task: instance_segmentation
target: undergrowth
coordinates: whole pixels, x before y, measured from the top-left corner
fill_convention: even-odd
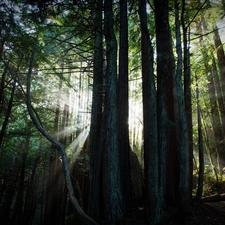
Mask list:
[[[203,197],[210,196],[218,194],[225,193],[225,175],[222,176],[222,177],[218,175],[219,176],[217,180],[216,177],[210,172],[206,172],[206,170],[204,175],[203,192]],[[197,172],[195,172],[193,178],[193,196],[195,196],[197,191],[198,185],[198,176]]]

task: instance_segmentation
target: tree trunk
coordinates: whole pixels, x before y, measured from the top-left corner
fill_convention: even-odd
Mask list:
[[[102,171],[101,169],[102,165],[102,154],[103,138],[102,134],[103,118],[103,97],[104,93],[103,80],[103,48],[102,25],[102,0],[98,0],[96,3],[95,20],[96,29],[95,34],[94,66],[93,83],[93,89],[92,106],[91,115],[90,138],[90,144],[89,148],[90,160],[90,180],[89,201],[89,207],[88,211],[90,216],[98,222],[100,222],[100,217],[102,209],[100,204],[101,199]]]
[[[177,147],[177,151],[179,174],[177,200],[178,204],[177,206],[180,212],[186,212],[188,208],[190,199],[190,186],[189,181],[190,177],[189,166],[189,142],[187,130],[187,121],[185,107],[184,94],[184,90],[182,80],[182,45],[181,41],[180,22],[179,7],[178,2],[179,1],[175,0],[175,14],[176,36],[176,43],[177,61],[177,65],[175,77],[174,92],[176,90],[174,102],[175,100],[176,125]]]
[[[9,173],[9,174],[7,177],[7,182],[5,186],[5,195],[4,200],[2,204],[2,207],[3,209],[0,215],[0,220],[2,224],[7,224],[11,225],[12,223],[10,215],[11,213],[11,206],[13,203],[13,198],[15,194],[15,190],[19,173],[18,167],[19,167],[18,163],[18,159],[15,159],[15,160],[11,166]]]
[[[27,225],[33,224],[32,223],[33,217],[33,213],[35,209],[35,178],[37,167],[39,163],[42,149],[41,143],[41,139],[40,141],[40,145],[36,156],[33,164],[30,181],[28,185],[27,194],[25,203],[24,207],[23,222],[22,224]]]
[[[191,69],[190,62],[190,54],[188,45],[189,45],[188,31],[190,23],[186,26],[185,19],[185,11],[186,13],[185,7],[186,5],[185,0],[182,0],[182,4],[181,21],[183,36],[183,63],[184,83],[185,108],[186,114],[187,127],[189,150],[189,183],[190,189],[189,198],[191,199],[192,195],[193,177],[193,132],[192,111],[192,100],[191,85],[192,83],[191,78],[191,74],[190,67]]]
[[[4,107],[2,106],[4,106],[3,101],[4,96],[4,92],[6,76],[8,69],[8,65],[9,64],[5,65],[4,70],[1,77],[0,86],[0,116],[1,114],[1,113]]]
[[[225,99],[225,55],[222,42],[221,42],[218,31],[217,29],[214,34],[214,41],[216,49],[217,56],[219,69],[220,73],[221,87],[223,95],[223,99]]]
[[[119,122],[118,120],[119,128],[119,152],[120,152],[119,156],[120,160],[121,176],[121,183],[122,191],[123,207],[125,212],[131,203],[130,177],[129,150],[129,138],[128,115],[129,109],[128,102],[128,29],[127,6],[127,0],[120,0],[120,35],[119,58],[119,72],[118,89],[119,93],[118,110],[118,114]]]
[[[24,202],[24,185],[25,175],[26,163],[29,147],[30,149],[30,132],[29,132],[26,137],[26,140],[25,145],[22,152],[22,158],[20,171],[18,189],[16,200],[13,213],[12,216],[12,220],[13,224],[20,224],[22,223]],[[28,128],[29,129],[30,129],[29,125]]]
[[[214,78],[216,92],[218,103],[218,104],[220,115],[222,126],[223,132],[223,136],[225,136],[225,106],[224,104],[222,92],[220,82],[216,65],[215,59],[213,56],[212,69],[212,75]]]
[[[58,218],[60,214],[58,212],[59,208],[58,201],[60,201],[60,196],[58,192],[59,186],[60,188],[59,181],[59,177],[60,169],[61,169],[58,163],[59,157],[58,152],[54,150],[56,150],[54,145],[52,145],[51,154],[50,153],[49,164],[49,177],[47,183],[47,190],[45,202],[44,223],[46,225],[50,224],[51,223],[56,225],[60,224],[60,219]],[[60,80],[57,104],[55,111],[54,130],[55,135],[56,133],[56,138],[59,131],[64,129],[63,124],[59,130],[60,107],[60,103],[59,103],[61,87],[62,87],[62,81]],[[60,137],[60,143],[64,143],[63,137]],[[65,123],[65,115],[63,115],[62,122]]]
[[[199,93],[198,84],[197,75],[196,77],[196,94],[197,108],[197,112],[198,130],[198,141],[199,165],[198,183],[197,193],[196,194],[196,198],[197,200],[201,200],[203,191],[204,172],[204,158],[203,141],[202,128],[201,115],[201,111],[199,101]]]
[[[218,182],[218,172],[217,172],[213,157],[213,154],[210,148],[209,138],[208,131],[206,127],[206,125],[204,121],[204,118],[202,118],[202,127],[204,132],[203,133],[204,142],[206,147],[207,155],[209,159],[211,166],[211,168],[215,177],[216,177],[216,181]]]
[[[104,149],[103,172],[103,180],[104,202],[104,213],[106,221],[111,224],[114,224],[122,220],[123,214],[122,203],[121,188],[120,179],[119,146],[118,137],[119,139],[118,130],[118,109],[117,76],[117,43],[116,38],[114,32],[114,26],[112,6],[112,0],[105,0],[104,5],[104,28],[106,43],[106,60],[107,64],[106,73],[107,84],[105,108],[105,144]]]
[[[148,29],[147,23],[146,2],[145,0],[139,0],[139,13],[141,25],[141,41],[142,63],[142,69],[143,101],[143,110],[144,132],[144,158],[145,178],[145,182],[146,196],[149,203],[149,224],[156,224],[159,220],[159,188],[158,184],[159,180],[158,169],[158,145],[157,122],[157,115],[156,94],[154,78],[153,59],[153,50]]]
[[[159,173],[160,181],[159,179],[160,191],[159,195],[161,198],[161,204],[174,204],[175,198],[175,190],[177,186],[177,177],[176,170],[175,166],[177,162],[174,161],[176,157],[176,146],[174,108],[174,98],[173,94],[174,76],[174,60],[173,56],[170,29],[168,18],[168,0],[155,0],[155,13],[156,31],[157,53],[157,105],[158,127],[158,134],[159,156]]]
[[[14,94],[16,87],[16,79],[15,80],[14,78],[13,85],[9,101],[6,113],[5,118],[2,125],[0,133],[0,146],[1,146],[3,141],[4,135],[6,131],[8,123],[12,109],[13,105]]]

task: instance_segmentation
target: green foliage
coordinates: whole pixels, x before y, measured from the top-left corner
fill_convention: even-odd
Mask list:
[[[217,180],[211,169],[209,165],[206,164],[205,167],[204,175],[203,190],[203,197],[211,196],[216,194],[220,194],[225,192],[225,179],[223,176],[221,179]],[[193,195],[194,197],[197,191],[198,177],[198,169],[196,169],[194,170],[193,183]]]
[[[225,192],[225,182],[222,180],[217,181],[215,177],[212,173],[208,173],[210,174],[205,174],[204,183],[203,196],[209,196],[217,194],[220,194]]]

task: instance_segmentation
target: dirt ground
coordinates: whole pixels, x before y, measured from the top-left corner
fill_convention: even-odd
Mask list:
[[[188,215],[185,222],[179,222],[173,221],[168,225],[176,225],[180,224],[191,225],[225,225],[225,201],[211,201],[207,202],[193,203],[190,210],[190,215]]]
[[[158,225],[225,225],[225,195],[224,193],[222,198],[219,194],[216,198],[214,197],[216,196],[207,198],[200,202],[198,202],[194,201],[191,205],[190,209],[187,216],[185,218],[179,215],[179,217],[178,215],[179,220],[174,218],[174,219],[170,218],[170,222],[162,223]],[[130,218],[127,222],[127,224],[132,225],[145,225],[147,224],[146,220],[146,216],[145,207],[140,207],[140,203],[136,205],[135,205],[132,210],[129,214]]]

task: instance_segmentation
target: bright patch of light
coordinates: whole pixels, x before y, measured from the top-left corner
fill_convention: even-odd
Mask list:
[[[67,127],[63,130],[59,132],[56,134],[58,138],[61,138],[70,134],[74,132],[75,131],[74,124],[73,126]]]
[[[73,152],[73,154],[71,158],[72,158],[72,162],[75,162],[82,149],[87,138],[90,130],[90,126],[85,127],[84,129],[72,143],[67,147],[67,151],[69,151],[69,150]]]
[[[224,18],[218,22],[217,24],[218,30],[219,28],[219,33],[221,40],[224,45],[225,41],[225,18]]]

